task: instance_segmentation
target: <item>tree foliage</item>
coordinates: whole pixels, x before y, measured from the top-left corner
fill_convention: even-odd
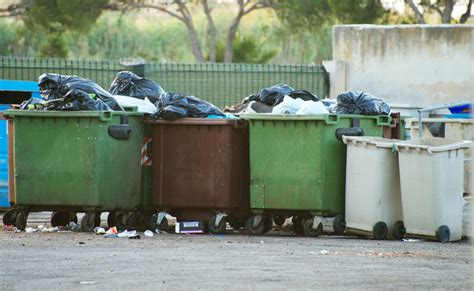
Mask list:
[[[307,29],[308,30],[316,30],[325,23],[373,23],[385,13],[386,11],[379,0],[288,0],[284,1],[279,1],[276,6],[277,13],[282,20],[291,27]]]

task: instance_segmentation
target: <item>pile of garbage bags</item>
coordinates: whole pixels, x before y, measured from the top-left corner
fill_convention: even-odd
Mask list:
[[[56,110],[73,111],[86,110],[115,111],[123,111],[123,109],[117,102],[113,96],[91,80],[86,79],[76,76],[70,76],[48,73],[39,76],[38,84],[42,99],[31,99],[22,103],[20,108],[28,110],[36,109],[37,110]]]
[[[187,96],[182,94],[169,93],[162,95],[158,104],[158,116],[166,120],[174,120],[180,118],[188,117],[195,118],[203,118],[207,117],[211,115],[216,116],[226,116],[223,112],[211,103],[204,101],[194,96]]]
[[[231,108],[226,108],[225,112],[229,112],[237,115],[241,114],[250,113],[285,114],[307,115],[308,114],[346,114],[369,115],[389,115],[391,110],[389,105],[381,99],[364,92],[350,91],[339,94],[336,101],[329,99],[323,100],[309,91],[301,90],[296,90],[286,84],[278,84],[271,87],[265,88],[256,93],[244,98],[240,104],[236,104]]]
[[[19,109],[26,110],[49,110],[72,111],[94,110],[103,111],[124,111],[123,107],[137,107],[138,111],[160,118],[171,120],[187,117],[201,118],[210,116],[225,117],[224,113],[212,104],[193,96],[165,92],[159,84],[152,80],[141,77],[131,72],[123,71],[117,74],[108,91],[105,90],[93,81],[76,76],[71,76],[47,73],[40,76],[38,83],[42,99],[32,98],[22,103]]]
[[[108,91],[105,90],[96,83],[90,80],[76,76],[71,76],[48,73],[41,75],[38,83],[42,99],[33,98],[22,103],[20,108],[26,110],[50,110],[73,111],[91,110],[106,111],[123,111],[125,107],[137,107],[139,112],[167,120],[189,117],[194,118],[218,117],[229,118],[225,113],[212,104],[191,95],[167,92],[156,82],[127,71],[123,71],[118,73],[112,82]],[[261,89],[258,93],[245,97],[240,104],[234,105],[234,108],[225,110],[226,113],[240,114],[245,113],[290,114],[304,115],[311,114],[330,114],[389,115],[391,110],[389,105],[381,99],[364,92],[350,91],[338,95],[336,101],[328,99],[322,100],[317,95],[305,90],[296,90],[286,84],[278,84],[270,87]]]

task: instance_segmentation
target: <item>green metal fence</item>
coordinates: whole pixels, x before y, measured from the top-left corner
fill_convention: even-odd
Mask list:
[[[167,91],[194,95],[222,107],[240,102],[244,97],[257,92],[261,89],[280,83],[285,83],[297,89],[302,89],[310,91],[321,97],[328,96],[328,80],[327,73],[321,65],[286,65],[264,64],[232,64],[198,63],[189,64],[148,62],[143,65],[135,66],[124,66],[117,60],[79,60],[0,57],[0,79],[25,80],[36,81],[39,75],[48,72],[69,75],[76,75],[93,80],[107,90],[118,71],[129,70],[156,81]]]

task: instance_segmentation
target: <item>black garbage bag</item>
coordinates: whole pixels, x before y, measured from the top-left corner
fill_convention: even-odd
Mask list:
[[[121,95],[133,97],[143,99],[146,97],[153,103],[159,101],[160,95],[166,92],[161,88],[161,86],[154,81],[149,79],[143,78],[139,76],[132,72],[126,71],[120,71],[117,75],[113,81],[108,91],[110,93],[113,95]]]
[[[111,109],[117,111],[123,111],[123,109],[117,102],[113,96],[97,84],[90,80],[75,76],[62,75],[50,73],[47,73],[40,76],[38,84],[40,89],[40,94],[46,101],[64,98],[68,92],[74,89],[80,90],[89,95],[93,99],[97,98],[104,102]]]
[[[225,114],[211,103],[202,100],[194,96],[187,96],[183,94],[167,93],[161,95],[158,105],[159,118],[160,117],[167,120],[174,120],[178,118],[190,117],[193,118],[204,118],[210,115],[226,116]]]
[[[338,95],[336,105],[333,109],[333,113],[340,114],[349,114],[372,115],[389,115],[391,110],[390,106],[383,100],[379,98],[375,97],[370,94],[363,92],[352,91],[348,91]]]
[[[257,95],[260,101],[269,106],[274,106],[282,102],[284,96],[295,90],[293,88],[285,84],[278,84],[271,87],[262,89]]]
[[[319,97],[308,91],[304,90],[294,90],[286,95],[295,99],[299,98],[305,101],[312,101],[316,102],[321,100]],[[277,103],[281,103],[283,101],[283,97],[282,99]]]
[[[99,99],[94,99],[88,94],[83,91],[76,89],[71,89],[65,96],[62,100],[53,103],[47,107],[47,110],[77,111],[88,110],[112,111],[109,106]]]
[[[243,104],[247,103],[251,101],[259,101],[263,103],[268,106],[274,107],[283,101],[285,95],[291,97],[295,99],[299,98],[305,101],[314,101],[316,102],[321,100],[320,98],[308,91],[304,90],[295,90],[287,84],[279,84],[271,87],[262,89],[257,95],[251,95],[245,98],[242,102]]]

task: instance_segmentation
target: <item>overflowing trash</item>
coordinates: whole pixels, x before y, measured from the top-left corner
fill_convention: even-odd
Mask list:
[[[38,84],[42,99],[38,99],[32,98],[22,103],[20,109],[27,110],[53,110],[76,111],[84,110],[117,111],[123,111],[123,109],[117,102],[113,96],[91,80],[86,79],[76,76],[70,76],[48,73],[39,76]]]
[[[314,106],[320,108],[320,106],[311,104],[322,101],[319,97],[308,91],[304,90],[296,90],[286,84],[279,84],[260,90],[257,94],[253,94],[244,98],[240,104],[236,104],[231,108],[226,108],[226,112],[237,114],[244,113],[262,113],[285,114],[317,114],[315,113],[309,113],[315,110],[318,114],[320,110],[316,110]],[[307,108],[302,112],[309,112],[307,113],[295,113],[302,107],[306,107],[308,106],[313,109]],[[302,102],[312,102],[304,106]],[[296,100],[297,101],[293,103],[291,99]],[[328,109],[322,112],[328,112]]]
[[[206,101],[200,99],[194,96],[187,96],[183,94],[170,93],[166,93],[161,96],[158,105],[158,116],[166,120],[175,120],[179,118],[183,118],[187,117],[194,118],[204,118],[210,115],[225,116],[225,115],[222,111],[212,104]]]
[[[273,108],[271,113],[276,114],[295,114],[299,115],[312,114],[328,114],[329,112],[325,105],[321,101],[315,102],[310,100],[306,101],[302,99],[298,98],[294,99],[288,96],[284,96],[283,101],[274,107]]]
[[[348,114],[371,115],[390,115],[391,108],[385,101],[379,98],[375,97],[370,94],[363,92],[351,91],[350,91],[339,94],[337,97],[337,102],[332,112],[336,114]]]
[[[108,91],[113,95],[119,95],[128,96],[136,98],[143,99],[147,98],[153,103],[160,101],[160,96],[166,93],[159,84],[152,80],[145,78],[139,76],[132,72],[126,71],[120,71],[117,75],[113,81]]]
[[[296,90],[286,84],[278,84],[271,87],[265,88],[261,90],[258,94],[247,97],[249,101],[258,101],[268,106],[274,107],[275,106],[282,102],[285,96],[288,96],[294,99],[298,98],[307,101],[320,101],[320,98],[310,92],[303,90]]]

